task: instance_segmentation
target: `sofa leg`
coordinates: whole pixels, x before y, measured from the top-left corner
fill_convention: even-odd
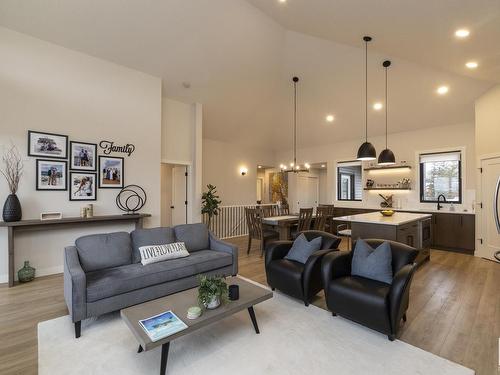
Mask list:
[[[389,342],[390,341],[395,341],[396,337],[396,336],[395,334],[392,334],[388,335]]]
[[[250,235],[249,234],[248,240],[247,255],[250,253],[252,239]]]
[[[405,313],[402,318],[404,323],[405,321],[406,323],[407,319],[406,313]]]
[[[276,291],[275,290],[274,286],[273,288],[271,288],[272,291]]]
[[[79,321],[74,323],[75,333],[75,338],[79,338],[81,335],[81,321]]]
[[[308,307],[309,305],[310,304],[306,301],[304,301],[305,306]]]
[[[332,311],[332,316],[335,317],[338,315],[336,313]]]

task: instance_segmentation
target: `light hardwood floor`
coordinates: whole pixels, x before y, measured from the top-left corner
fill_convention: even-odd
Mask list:
[[[495,263],[467,255],[433,250],[430,261],[418,270],[413,283],[407,322],[402,329],[401,340],[476,370],[477,375],[500,375],[498,364],[498,339],[500,335],[500,265]],[[18,374],[37,374],[37,323],[67,314],[67,310],[63,298],[63,280],[61,274],[37,279],[31,283],[8,289],[5,284],[0,286],[0,375]],[[266,284],[263,260],[259,255],[258,242],[254,241],[250,255],[246,256],[246,237],[229,240],[240,247],[240,274],[261,283]],[[326,308],[324,298],[320,293],[314,302],[318,307]]]

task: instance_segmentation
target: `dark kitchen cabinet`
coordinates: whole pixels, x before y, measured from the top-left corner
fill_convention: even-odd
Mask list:
[[[475,216],[466,214],[434,213],[433,216],[433,236],[432,247],[437,249],[452,250],[468,253],[473,253],[475,248]]]

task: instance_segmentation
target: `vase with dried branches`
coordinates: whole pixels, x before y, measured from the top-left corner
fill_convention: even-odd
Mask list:
[[[20,180],[23,174],[23,162],[16,145],[11,145],[4,153],[2,157],[3,165],[0,171],[6,180],[10,192],[3,206],[3,221],[8,222],[19,221],[22,217],[22,211],[20,202],[16,194],[18,190]]]

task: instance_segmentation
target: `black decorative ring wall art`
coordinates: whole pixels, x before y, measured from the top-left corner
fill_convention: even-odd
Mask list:
[[[118,194],[116,198],[116,203],[119,209],[129,214],[133,214],[143,208],[146,203],[147,199],[147,195],[144,189],[137,185],[132,184],[124,187]]]

